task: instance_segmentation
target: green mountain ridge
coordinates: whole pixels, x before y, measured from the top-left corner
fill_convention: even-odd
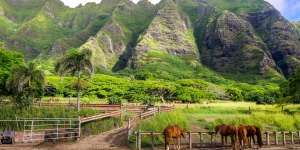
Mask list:
[[[190,72],[191,77],[198,77],[197,67],[204,67],[223,74],[239,74],[275,77],[289,76],[300,64],[300,41],[299,28],[286,20],[273,6],[262,0],[235,0],[231,1],[225,0],[162,0],[158,5],[153,5],[147,0],[142,0],[136,4],[128,0],[103,0],[100,4],[90,3],[73,8],[66,7],[60,0],[22,0],[17,2],[13,0],[0,0],[0,40],[5,42],[9,48],[21,50],[29,60],[37,58],[55,59],[69,49],[73,48],[88,49],[93,52],[93,62],[98,69],[110,71],[135,70],[151,70],[155,73],[162,74],[176,74],[181,71]],[[180,70],[171,70],[172,67]],[[191,66],[183,69],[185,65]]]

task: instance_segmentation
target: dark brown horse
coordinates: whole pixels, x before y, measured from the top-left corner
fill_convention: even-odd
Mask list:
[[[248,135],[247,126],[241,125],[238,127],[238,136],[241,149],[244,149],[247,144],[248,146]]]
[[[177,125],[171,125],[169,126],[164,129],[165,145],[165,149],[168,150],[169,150],[171,142],[172,140],[175,147],[175,149],[181,150],[180,149],[181,140],[182,136],[184,139],[184,130]],[[177,142],[177,146],[174,141],[175,139]]]
[[[229,135],[231,138],[231,144],[234,150],[235,149],[236,149],[237,142],[238,136],[238,128],[234,127],[236,126],[228,125],[223,125],[225,124],[221,125],[220,125],[215,128],[216,134],[220,134],[222,138],[222,144],[224,144],[224,138],[228,137]]]
[[[262,147],[263,145],[262,136],[260,128],[256,126],[253,125],[249,126],[251,125],[245,127],[247,127],[247,137],[249,138],[250,142],[251,145],[251,141],[252,139],[254,144],[256,143],[255,139],[255,135],[257,137],[257,141],[259,146]]]

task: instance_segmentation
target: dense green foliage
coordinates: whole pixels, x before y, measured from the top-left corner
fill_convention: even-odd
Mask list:
[[[15,105],[20,108],[29,107],[33,102],[35,98],[37,98],[41,99],[43,95],[44,92],[45,78],[43,71],[39,70],[35,64],[31,62],[27,65],[21,65],[17,66],[12,69],[8,78],[7,81],[6,87],[9,92],[13,98]]]
[[[5,88],[6,82],[7,79],[13,66],[15,66],[20,65],[24,63],[24,60],[22,55],[16,52],[6,50],[3,48],[2,47],[0,42],[0,94],[5,94],[6,92]]]
[[[281,85],[281,91],[283,95],[284,99],[285,102],[296,103],[300,103],[300,69],[297,70],[289,79],[289,80]]]

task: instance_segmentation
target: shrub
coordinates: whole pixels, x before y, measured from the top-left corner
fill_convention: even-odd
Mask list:
[[[236,101],[243,100],[243,98],[242,91],[240,89],[234,88],[230,87],[232,88],[228,88],[225,90],[226,94],[231,98],[229,99]]]
[[[115,104],[122,104],[122,99],[116,96],[113,96],[108,98],[108,103],[112,105]]]

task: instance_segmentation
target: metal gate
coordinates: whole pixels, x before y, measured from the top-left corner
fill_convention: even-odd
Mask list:
[[[64,140],[69,140],[76,139],[80,137],[80,122],[79,118],[50,118],[52,119],[46,118],[35,118],[33,119],[20,119],[19,121],[23,123],[23,142],[25,143],[42,142],[54,142]]]

